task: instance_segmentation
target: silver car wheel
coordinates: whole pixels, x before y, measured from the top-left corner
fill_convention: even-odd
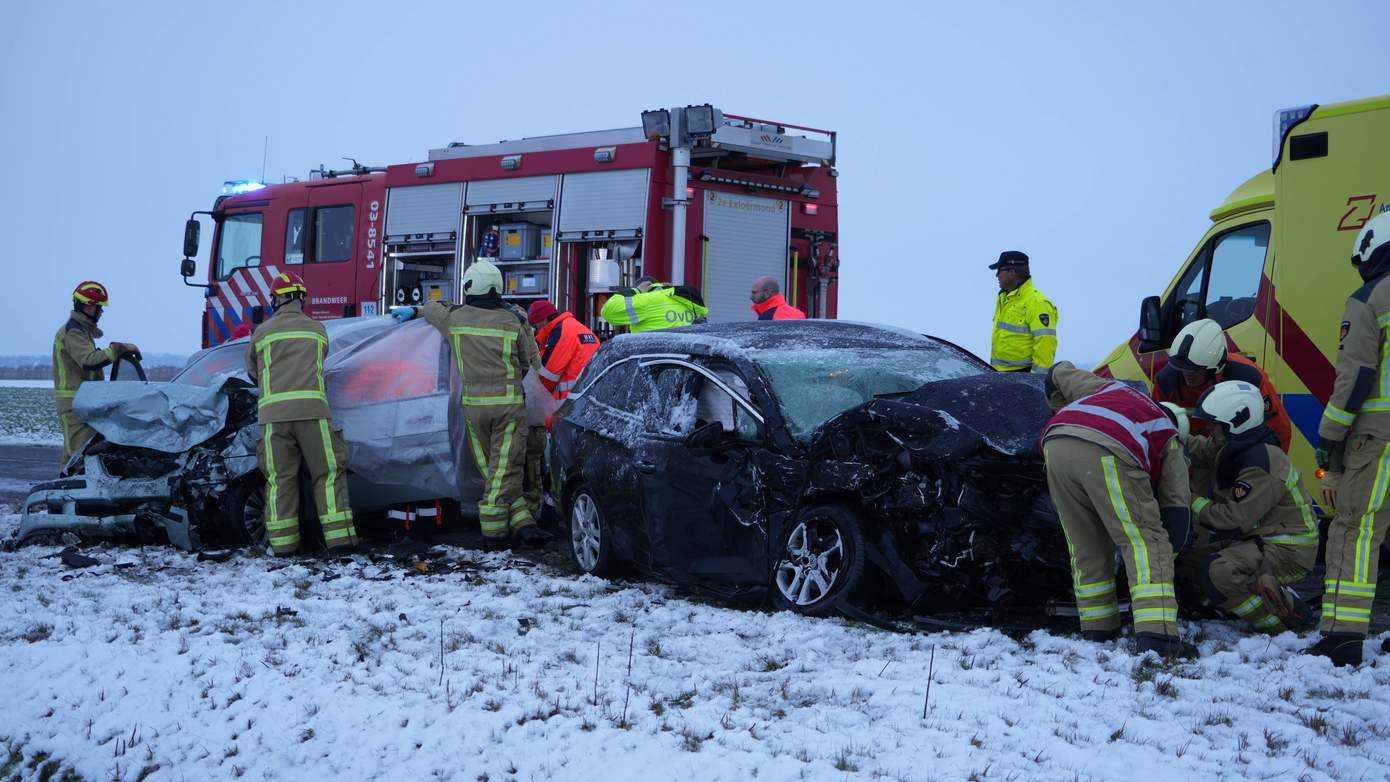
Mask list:
[[[585,493],[580,493],[574,500],[571,512],[570,526],[572,547],[577,562],[582,570],[587,573],[592,573],[598,565],[601,547],[601,533],[596,505],[591,497]]]
[[[267,501],[267,491],[265,485],[261,483],[247,492],[246,496],[241,509],[241,524],[246,533],[248,539],[254,547],[263,548],[268,544],[268,534],[265,524],[265,520]]]
[[[829,520],[814,518],[798,524],[789,535],[774,579],[783,598],[796,606],[810,606],[824,599],[834,588],[844,563],[844,543],[839,531]]]

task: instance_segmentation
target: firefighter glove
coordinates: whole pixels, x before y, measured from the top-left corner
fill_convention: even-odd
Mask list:
[[[390,312],[390,316],[395,319],[398,323],[404,323],[411,320],[416,316],[417,312],[416,307],[393,307]]]
[[[118,356],[130,355],[137,361],[142,360],[142,356],[138,347],[132,343],[112,342],[110,346],[113,352]]]

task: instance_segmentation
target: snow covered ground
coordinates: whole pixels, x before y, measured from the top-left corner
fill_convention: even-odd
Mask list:
[[[13,385],[32,381],[2,381],[0,385],[0,445],[62,444],[62,432],[54,409],[52,382],[39,386],[21,386]]]
[[[0,554],[0,777],[69,770],[86,779],[678,779],[1133,779],[1138,778],[1383,779],[1390,775],[1390,656],[1353,671],[1333,670],[1327,661],[1293,654],[1307,639],[1250,637],[1220,622],[1189,627],[1204,651],[1200,662],[1175,665],[1144,664],[1121,643],[1098,647],[1039,631],[1017,640],[992,630],[924,635],[894,634],[843,621],[727,609],[682,598],[663,587],[581,578],[514,556],[453,549],[426,571],[362,557],[352,563],[287,562],[246,554],[218,564],[162,547],[86,549],[104,564],[81,570],[63,569],[49,547]],[[4,515],[0,533],[9,536],[18,519]]]

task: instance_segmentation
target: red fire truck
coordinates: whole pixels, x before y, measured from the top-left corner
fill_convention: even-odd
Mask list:
[[[316,319],[383,314],[389,306],[437,300],[459,303],[462,272],[474,259],[489,259],[503,270],[507,298],[523,306],[543,298],[602,331],[597,315],[605,299],[643,274],[701,289],[713,321],[752,320],[747,293],[753,279],[767,274],[780,281],[787,299],[814,317],[837,316],[838,242],[834,132],[732,115],[706,105],[643,112],[643,127],[526,138],[485,145],[452,144],[432,151],[424,162],[316,173],[307,181],[280,184],[228,183],[210,212],[194,212],[185,231],[184,281],[196,274],[200,214],[212,217],[214,226],[202,327],[204,347],[233,338],[270,309],[269,280],[287,268],[303,276],[311,292],[305,310]]]

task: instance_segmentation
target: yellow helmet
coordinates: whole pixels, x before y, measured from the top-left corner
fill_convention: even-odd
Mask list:
[[[277,295],[286,296],[296,293],[307,296],[307,288],[302,278],[297,274],[290,272],[283,272],[275,277],[272,284],[272,292]]]

